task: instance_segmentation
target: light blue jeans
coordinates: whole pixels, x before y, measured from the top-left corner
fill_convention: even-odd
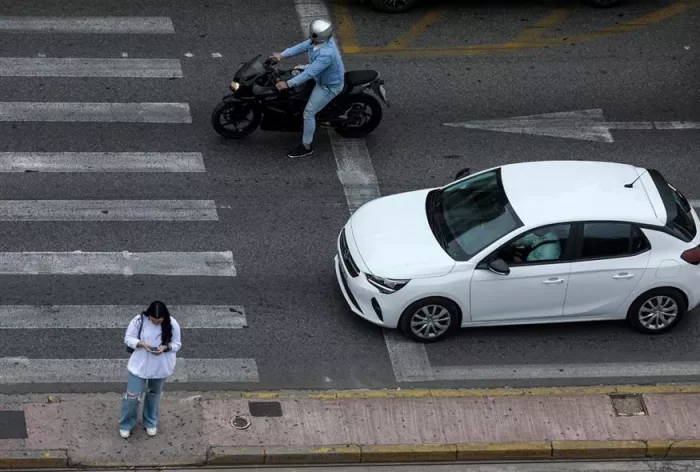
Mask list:
[[[315,115],[322,110],[334,98],[342,91],[344,84],[330,85],[320,85],[317,83],[311,93],[303,113],[303,117],[304,121],[302,143],[308,146],[312,143],[316,127],[316,120]]]
[[[143,423],[145,428],[156,428],[158,423],[159,405],[163,390],[165,379],[142,379],[130,373],[129,373],[127,385],[127,391],[123,398],[122,404],[120,424],[119,429],[124,430],[131,431],[137,422],[139,405],[145,385],[148,383],[148,389],[144,399],[143,414]]]

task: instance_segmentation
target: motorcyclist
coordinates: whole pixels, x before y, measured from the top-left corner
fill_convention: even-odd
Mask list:
[[[344,78],[345,68],[333,35],[333,26],[328,20],[318,19],[310,23],[308,39],[279,53],[273,53],[270,57],[278,61],[308,52],[309,60],[309,66],[301,73],[286,81],[279,81],[276,85],[277,90],[283,90],[291,87],[295,87],[309,80],[314,79],[316,83],[303,112],[304,123],[302,141],[299,145],[289,151],[288,157],[293,158],[304,157],[313,153],[312,143],[316,126],[316,114],[320,111],[335,97],[341,92],[344,86]]]

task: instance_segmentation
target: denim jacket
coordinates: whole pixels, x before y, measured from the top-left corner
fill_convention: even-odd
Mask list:
[[[344,65],[334,38],[331,38],[321,45],[318,49],[314,50],[314,44],[310,39],[284,50],[281,54],[283,58],[293,57],[301,54],[308,51],[309,61],[310,65],[300,74],[287,81],[288,87],[295,87],[313,78],[320,85],[336,85],[344,83]]]

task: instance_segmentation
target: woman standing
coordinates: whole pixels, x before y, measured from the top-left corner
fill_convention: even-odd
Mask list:
[[[124,340],[130,351],[133,350],[127,368],[129,373],[126,393],[123,398],[119,428],[121,437],[127,439],[137,421],[139,404],[146,382],[148,386],[143,405],[143,423],[148,436],[155,436],[157,432],[159,405],[166,378],[173,374],[176,362],[176,354],[181,346],[181,334],[179,324],[170,314],[165,304],[155,300],[143,313],[135,317],[128,326]]]

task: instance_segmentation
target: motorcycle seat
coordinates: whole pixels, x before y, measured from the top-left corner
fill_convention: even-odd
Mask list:
[[[344,95],[349,93],[354,87],[372,82],[379,76],[379,72],[372,70],[355,70],[344,73],[344,86],[342,91],[340,95]]]
[[[372,70],[355,70],[344,73],[344,80],[345,84],[352,87],[366,84],[371,82],[375,80],[379,75],[378,71]]]

